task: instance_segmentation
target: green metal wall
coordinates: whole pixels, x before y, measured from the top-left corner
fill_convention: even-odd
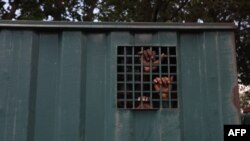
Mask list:
[[[93,24],[43,23],[30,23],[2,22],[0,26],[0,141],[219,141],[223,140],[223,124],[240,124],[239,113],[234,99],[237,94],[233,91],[237,85],[237,77],[235,59],[235,48],[233,28],[231,25],[216,25],[184,24],[178,25],[158,24],[129,24],[101,23]],[[120,45],[140,45],[177,46],[178,78],[178,91],[179,105],[177,109],[168,109],[145,111],[117,110],[116,105],[116,48]]]

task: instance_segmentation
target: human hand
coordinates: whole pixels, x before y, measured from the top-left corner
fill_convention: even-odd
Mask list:
[[[154,108],[150,105],[150,101],[149,97],[145,96],[140,96],[139,98],[138,96],[137,102],[138,100],[140,104],[135,108],[139,109],[150,109]]]
[[[163,99],[168,99],[168,91],[172,89],[171,83],[173,82],[173,78],[172,75],[169,79],[169,77],[161,77],[163,78],[157,77],[153,80],[154,84],[155,91],[161,92],[160,91],[160,89],[162,93],[161,95]]]
[[[167,54],[166,56],[163,52],[160,57],[159,56],[157,60],[156,56],[156,52],[151,50],[152,49],[146,49],[148,50],[141,51],[137,54],[141,55],[140,61],[143,63],[145,73],[146,72],[150,72],[150,61],[152,64],[152,70],[158,69],[157,68],[157,66],[160,62],[159,58],[160,59],[162,59],[167,56]]]

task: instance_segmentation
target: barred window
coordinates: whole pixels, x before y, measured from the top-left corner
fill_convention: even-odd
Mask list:
[[[177,108],[178,104],[177,85],[177,69],[176,50],[176,46],[118,46],[117,53],[117,108],[122,109],[150,109],[173,108]]]

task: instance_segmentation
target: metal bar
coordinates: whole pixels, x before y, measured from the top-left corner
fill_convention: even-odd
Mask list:
[[[178,79],[178,74],[176,73],[178,73],[177,69],[178,71],[177,67],[178,69],[177,59],[178,55],[177,57],[177,50],[176,46],[174,47],[175,51],[175,56],[176,54],[175,60],[176,64],[175,71],[176,75],[175,76],[175,82],[171,83],[174,84],[176,84],[175,91],[172,91],[172,93],[175,93],[175,97],[176,95],[175,99],[171,99],[174,100],[176,100],[176,107],[174,108],[178,108],[178,101],[179,103],[178,98],[178,90],[177,92],[178,88],[178,84],[177,79],[178,81],[177,77]]]
[[[134,84],[140,84],[142,82],[138,81],[134,81]],[[133,84],[133,81],[127,81],[127,84]],[[119,84],[123,84],[125,82],[121,81],[116,82]],[[150,84],[152,82],[144,82],[144,84]],[[177,82],[172,82],[172,84],[177,84]]]
[[[202,30],[206,29],[215,30],[232,30],[236,29],[236,26],[232,23],[206,23],[202,24],[192,23],[162,23],[164,22],[158,23],[149,22],[147,23],[143,22],[123,23],[119,23],[103,22],[97,23],[99,22],[63,22],[55,21],[51,22],[33,21],[17,21],[1,20],[0,23],[0,27],[16,27],[37,28],[62,28],[67,29],[65,28],[78,29],[105,29],[103,30],[110,29],[115,29],[119,30],[124,29],[129,29],[140,30],[138,29],[144,30],[149,29],[147,30],[158,29],[171,29],[178,30],[182,29],[189,30]]]
[[[171,103],[172,105],[171,96],[171,90],[170,90],[172,83],[171,85],[172,82],[169,83],[171,84],[168,84],[168,99],[169,103],[168,101],[169,105],[169,108],[172,108]],[[170,59],[169,55],[167,55],[168,65],[168,79],[170,79],[171,78],[170,73]],[[170,54],[169,47],[167,47],[167,53]]]
[[[128,91],[129,90],[125,91],[128,92],[129,93],[130,91],[130,93],[134,92],[132,90]],[[150,93],[150,90],[146,91],[148,90],[145,91],[143,92]],[[142,91],[134,91],[136,93],[140,93]],[[152,93],[158,93],[160,92],[152,91]],[[122,91],[119,91],[117,92],[124,93],[124,91],[120,90]],[[176,93],[178,91],[172,91],[172,93]]]
[[[153,107],[152,98],[152,81],[153,83],[152,76],[152,60],[150,57],[150,106]],[[152,47],[150,47],[150,50],[152,54]]]
[[[134,84],[135,80],[135,76],[134,71],[135,70],[134,63],[134,56],[133,58],[134,54],[134,49],[136,48],[132,47],[132,92],[133,90],[132,95],[132,100],[133,98],[132,104],[132,108],[135,108],[135,91],[134,93],[135,89],[135,82]]]
[[[137,72],[133,73],[136,75],[140,75],[142,73]],[[177,75],[177,73],[170,73],[170,75]],[[118,71],[118,75],[124,75],[124,73],[119,73]],[[162,73],[162,75],[168,75],[168,73]],[[127,74],[131,74],[132,76],[132,73],[131,72],[127,72]],[[150,73],[146,73],[144,72],[145,75],[149,75]],[[158,73],[152,73],[154,75],[160,74]],[[158,67],[158,66],[157,65],[157,67]]]
[[[124,99],[118,99],[118,101],[124,101]],[[127,101],[133,101],[133,99],[127,99]]]
[[[126,75],[127,71],[126,61],[127,63],[126,58],[127,60],[126,55],[126,47],[122,47],[124,48],[124,107],[127,108],[127,99],[126,101],[127,97],[127,73]]]
[[[127,55],[127,57],[135,57],[140,57],[140,55],[136,55],[136,53],[134,56],[132,55]],[[176,57],[176,55],[170,55],[170,57]],[[118,57],[123,57],[123,55],[118,55]],[[155,57],[159,57],[157,54]],[[135,45],[134,47],[136,47]]]
[[[159,76],[161,80],[162,76],[162,66],[161,53],[162,55],[161,51],[161,47],[158,47],[158,52],[159,50],[158,54],[159,52],[159,74],[161,76]],[[160,94],[159,92],[160,98],[160,107],[158,108],[160,108],[164,107],[162,105],[162,84],[160,84]]]
[[[163,65],[161,66],[167,66],[165,67],[170,66],[178,66],[173,64],[167,65],[161,64]],[[134,66],[141,66],[139,64],[135,64]],[[118,66],[123,66],[123,64],[118,64]],[[127,66],[132,66],[132,64],[127,64]],[[158,67],[158,65],[153,65],[152,63],[152,66]],[[144,66],[148,66],[149,67],[148,65],[144,65]]]
[[[143,94],[143,86],[144,84],[143,79],[143,74],[144,70],[143,66],[144,68],[143,63],[143,47],[141,47],[141,53],[142,51],[141,59],[140,63],[141,61],[141,92],[140,103],[142,106],[143,109],[143,104],[142,100]]]

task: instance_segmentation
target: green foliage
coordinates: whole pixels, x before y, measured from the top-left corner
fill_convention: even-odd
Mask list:
[[[40,4],[34,1],[29,1],[31,2],[22,3],[22,6],[20,6],[21,12],[20,10],[21,14],[21,15],[16,17],[16,19],[25,20],[42,20],[45,16],[41,8],[40,9]]]
[[[236,45],[239,82],[249,86],[250,82],[250,10],[250,0],[40,0],[36,1],[28,0],[13,0],[13,2],[9,3],[9,7],[5,8],[7,4],[3,1],[0,2],[0,19],[31,20],[45,20],[68,21],[95,21],[93,20],[102,21],[125,22],[197,22],[199,18],[204,22],[232,22],[236,23],[237,28],[235,37],[236,41]]]

